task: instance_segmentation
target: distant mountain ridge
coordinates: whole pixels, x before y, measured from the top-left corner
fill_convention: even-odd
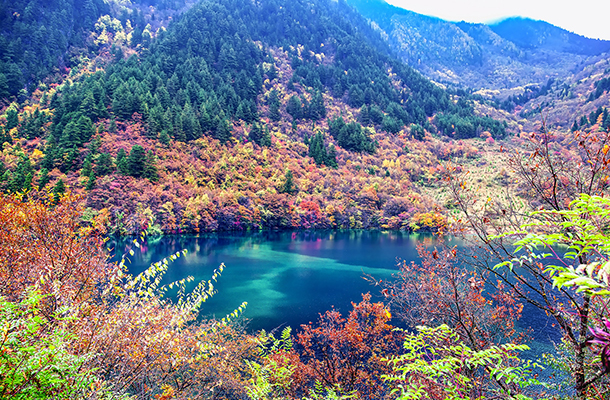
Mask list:
[[[610,41],[589,38],[573,33],[544,21],[541,21],[518,17],[511,17],[489,26],[497,34],[503,38],[510,41],[523,48],[530,49],[543,49],[578,54],[588,56],[598,55],[602,53],[610,51]]]
[[[478,89],[506,89],[533,84],[544,85],[549,79],[565,77],[581,64],[591,62],[590,58],[598,57],[603,53],[610,51],[610,41],[586,38],[545,22],[522,18],[510,18],[492,25],[462,22],[455,23],[405,10],[391,5],[381,0],[348,0],[349,4],[356,8],[380,30],[390,45],[402,59],[429,77],[443,83],[462,85]]]

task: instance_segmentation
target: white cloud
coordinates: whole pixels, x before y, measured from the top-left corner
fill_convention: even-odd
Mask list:
[[[485,23],[512,16],[519,16],[546,21],[552,24],[587,37],[610,40],[610,24],[607,19],[610,14],[610,1],[588,0],[571,1],[563,0],[514,0],[510,1],[502,0],[425,0],[386,0],[391,4],[405,9],[451,21],[461,21]]]

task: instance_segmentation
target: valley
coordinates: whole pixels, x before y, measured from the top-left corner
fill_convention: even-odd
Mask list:
[[[434,398],[603,399],[610,393],[610,327],[608,323],[610,143],[610,41],[590,39],[544,22],[515,17],[488,24],[451,22],[394,7],[381,0],[51,0],[0,2],[0,327],[0,398],[109,399],[389,399]]]

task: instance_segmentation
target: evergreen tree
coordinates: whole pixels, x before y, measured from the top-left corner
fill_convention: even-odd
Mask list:
[[[259,145],[261,145],[261,144],[263,137],[263,132],[259,125],[255,122],[256,123],[253,123],[250,131],[248,135],[249,139],[253,142]]]
[[[7,170],[3,162],[0,159],[0,187],[4,186],[3,185],[3,181],[4,175],[5,174]]]
[[[6,143],[12,144],[12,138],[9,132],[5,127],[1,126],[0,127],[0,151],[3,147],[3,144]]]
[[[290,97],[286,106],[286,112],[292,116],[293,120],[294,121],[295,121],[302,118],[302,105],[301,101],[298,96],[294,95]]]
[[[164,112],[160,104],[150,110],[150,116],[148,120],[148,126],[151,133],[155,136],[164,130],[165,126],[164,119]]]
[[[91,191],[94,187],[96,182],[96,178],[95,174],[93,170],[91,170],[88,176],[88,180],[87,182],[86,189],[87,191]]]
[[[126,168],[128,172],[128,175],[138,178],[143,177],[145,173],[146,157],[145,151],[142,146],[138,145],[134,145],[131,150],[127,159],[126,164]]]
[[[33,167],[31,162],[29,158],[23,153],[19,153],[19,160],[15,169],[12,174],[10,179],[7,184],[7,188],[9,192],[20,192],[24,190],[29,190],[33,187],[31,185],[33,177]]]
[[[169,135],[167,132],[167,130],[162,130],[159,136],[159,141],[166,146],[169,146],[170,144],[170,140],[171,140]]]
[[[338,117],[329,121],[329,132],[335,139],[340,147],[350,151],[375,153],[375,145],[362,126],[355,122],[346,124],[342,117]]]
[[[108,132],[113,133],[115,133],[117,128],[116,124],[116,120],[113,118],[111,118],[110,123],[108,128]]]
[[[157,182],[159,179],[158,173],[156,165],[156,158],[152,150],[149,150],[146,154],[145,164],[144,165],[143,177],[153,182]]]
[[[99,134],[92,139],[88,147],[90,156],[93,157],[98,154],[98,152],[101,146],[101,139],[99,135]]]
[[[370,121],[374,124],[378,125],[382,123],[384,115],[382,110],[376,105],[371,105],[368,109]]]
[[[318,132],[310,139],[308,144],[309,146],[309,156],[314,159],[317,165],[324,164],[327,156],[324,146],[324,140],[322,134]]]
[[[271,140],[271,136],[269,131],[268,126],[265,125],[263,136],[261,140],[261,146],[269,147],[272,143]]]
[[[94,116],[94,120],[100,120],[98,119],[108,118],[109,115],[108,110],[102,99],[100,99],[95,108],[93,116]]]
[[[213,125],[213,121],[209,114],[205,105],[202,105],[200,111],[199,117],[199,121],[201,128],[204,133],[208,133],[214,130],[215,126]]]
[[[38,187],[39,189],[43,189],[49,182],[50,181],[50,177],[48,175],[48,171],[46,168],[42,168],[40,171],[40,175],[38,179]]]
[[[363,105],[360,110],[358,121],[364,126],[369,126],[371,123],[371,119],[369,113],[369,108],[367,105]]]
[[[337,99],[338,99],[342,98],[345,92],[345,90],[343,86],[340,81],[337,81],[334,85],[332,91],[332,96]]]
[[[118,150],[116,158],[116,165],[118,170],[121,174],[126,176],[130,174],[127,161],[127,155],[126,151],[122,148]]]
[[[101,153],[97,156],[95,170],[95,175],[98,177],[107,175],[111,174],[114,168],[111,155],[105,152]],[[123,160],[124,158],[124,152],[123,150]],[[117,160],[119,157],[117,153]]]
[[[280,191],[282,193],[292,194],[296,189],[295,188],[293,173],[291,170],[287,170],[285,174],[285,181]]]
[[[309,111],[308,113],[309,119],[316,121],[326,118],[326,109],[324,104],[323,97],[320,91],[317,91],[315,95],[313,96],[311,104],[309,106]]]
[[[198,120],[191,106],[187,103],[181,115],[182,129],[186,140],[194,140],[199,138],[202,134],[201,128]]]
[[[85,95],[81,103],[80,110],[81,114],[93,116],[96,114],[96,104],[93,93],[91,90],[87,90],[89,91],[86,91]]]
[[[53,188],[52,192],[54,199],[56,205],[59,201],[60,197],[65,193],[65,185],[63,181],[63,179],[59,179],[59,180]]]
[[[66,158],[64,163],[60,167],[61,172],[77,171],[79,162],[80,153],[77,147],[73,147],[68,150],[67,154],[67,158]]]
[[[364,94],[363,92],[358,85],[352,85],[349,90],[349,94],[348,103],[351,107],[358,108],[360,108],[364,103]]]
[[[58,150],[56,141],[54,135],[50,135],[45,146],[44,154],[45,154],[41,162],[41,167],[46,169],[51,170],[55,167],[55,161],[57,157]]]
[[[335,169],[339,166],[338,165],[336,158],[336,150],[333,144],[330,144],[328,149],[327,156],[324,162],[328,167]]]
[[[90,176],[90,175],[92,171],[92,162],[91,155],[89,155],[85,158],[81,171],[81,176],[85,176],[86,177]]]
[[[6,131],[9,131],[19,125],[19,119],[18,112],[16,108],[13,103],[5,112],[6,118],[6,122],[5,127]]]
[[[223,143],[224,143],[230,140],[231,136],[231,130],[229,122],[224,119],[220,118],[218,120],[217,128],[216,126],[215,138],[219,140]]]

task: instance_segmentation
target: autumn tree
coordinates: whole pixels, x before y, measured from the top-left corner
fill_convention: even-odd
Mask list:
[[[321,315],[316,324],[301,325],[302,330],[297,335],[297,342],[300,347],[300,368],[304,368],[313,379],[321,382],[327,388],[340,388],[344,393],[357,392],[359,398],[372,399],[382,398],[389,393],[389,387],[384,384],[381,375],[390,371],[389,366],[382,358],[398,353],[401,346],[401,334],[390,324],[391,314],[382,303],[370,303],[371,295],[366,293],[360,303],[352,303],[353,308],[345,318],[336,310],[331,310]]]
[[[1,195],[0,200],[0,220],[4,228],[0,235],[0,319],[6,327],[2,342],[7,354],[0,365],[0,395],[15,398],[51,397],[56,398],[125,398],[130,395],[149,400],[170,393],[177,397],[193,397],[212,392],[225,397],[243,397],[248,376],[243,360],[254,356],[254,344],[233,321],[246,305],[236,305],[237,310],[225,319],[197,321],[198,311],[214,291],[211,281],[218,278],[224,267],[215,270],[209,281],[200,283],[190,292],[185,292],[186,279],[173,284],[180,290],[176,303],[164,298],[169,287],[160,284],[169,262],[184,253],[172,254],[140,275],[133,276],[125,270],[126,256],[118,263],[108,263],[102,237],[103,227],[95,218],[88,226],[80,224],[85,205],[69,192],[55,202],[49,193],[30,192],[27,197]],[[141,249],[141,239],[134,241],[134,248]]]
[[[530,135],[523,149],[514,149],[510,151],[508,162],[516,176],[516,194],[510,191],[503,197],[477,200],[476,188],[468,186],[465,180],[465,173],[459,174],[455,168],[446,181],[452,192],[455,205],[461,212],[462,217],[457,221],[455,233],[462,234],[467,243],[471,243],[460,256],[461,260],[489,277],[484,284],[495,287],[499,283],[517,299],[539,309],[551,317],[573,356],[568,363],[573,385],[579,398],[586,398],[589,390],[596,379],[588,368],[590,361],[587,348],[588,332],[593,316],[600,318],[606,315],[602,304],[585,292],[575,292],[567,287],[554,287],[552,278],[546,271],[545,261],[535,258],[526,258],[509,268],[496,268],[497,262],[510,261],[520,257],[507,233],[521,231],[522,224],[535,222],[538,216],[528,212],[539,209],[560,213],[568,207],[571,200],[580,194],[593,195],[603,195],[607,193],[608,185],[610,133],[577,131],[565,134],[549,132],[544,125],[541,130]],[[572,234],[572,228],[561,224],[561,213],[556,227],[561,234]],[[577,264],[586,265],[591,261],[588,254],[582,253],[577,256]]]
[[[515,330],[523,308],[504,287],[500,282],[494,292],[485,291],[485,283],[488,279],[488,274],[483,276],[473,271],[466,271],[460,263],[457,248],[447,248],[441,243],[439,247],[432,250],[426,249],[426,245],[419,243],[417,248],[421,262],[410,262],[402,261],[399,265],[400,271],[393,275],[392,279],[377,281],[369,277],[370,281],[382,287],[382,294],[395,317],[402,320],[413,329],[417,326],[435,327],[443,324],[448,326],[471,348],[478,351],[500,343],[520,343],[525,338]]]

